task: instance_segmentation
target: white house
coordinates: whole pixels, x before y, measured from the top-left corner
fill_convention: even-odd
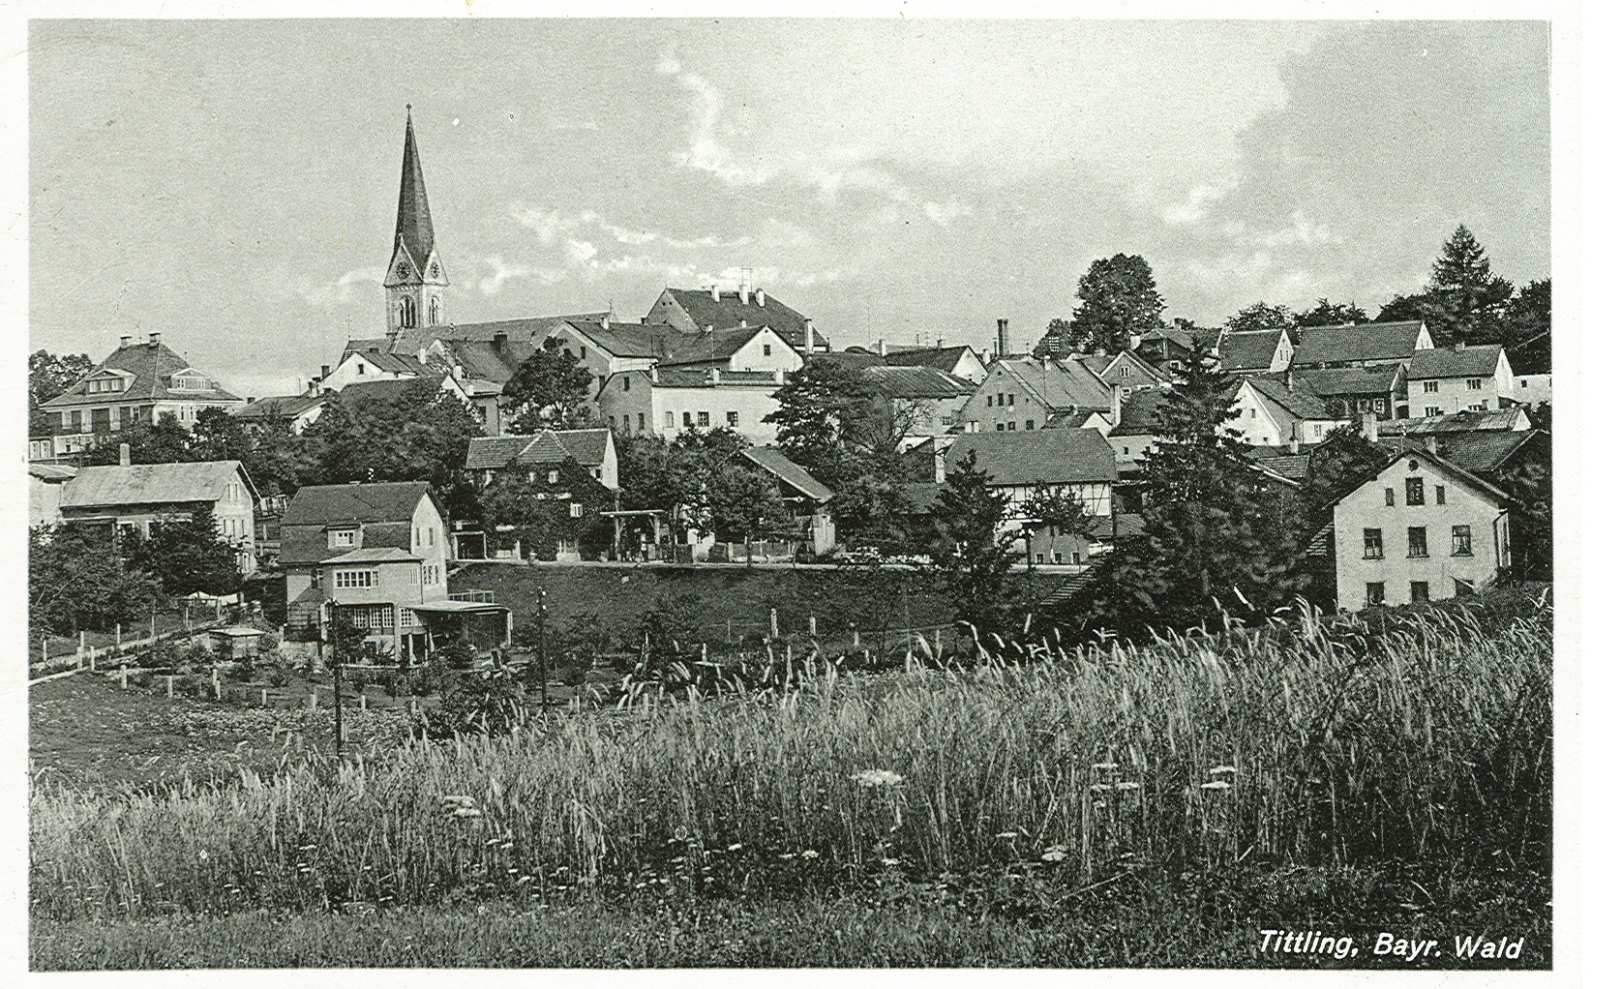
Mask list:
[[[1108,516],[1112,513],[1111,487],[1116,478],[1116,464],[1110,444],[1097,430],[1080,428],[1015,432],[998,431],[957,434],[943,450],[934,447],[934,482],[944,483],[948,475],[970,453],[975,456],[975,466],[989,475],[991,488],[1006,494],[1012,505],[1010,525],[1020,528],[1026,520],[1020,506],[1040,492],[1057,491],[1076,495],[1090,515]]]
[[[1318,443],[1342,423],[1342,419],[1328,409],[1324,401],[1307,387],[1296,388],[1292,382],[1275,377],[1256,376],[1240,379],[1233,403],[1234,416],[1229,425],[1241,432],[1243,442],[1253,445],[1270,446]]]
[[[1081,361],[1068,357],[1061,359],[1018,358],[997,360],[962,410],[961,418],[968,432],[1023,431],[1042,429],[1051,416],[1063,412],[1083,410],[1109,410],[1111,402],[1111,387]]]
[[[762,420],[779,407],[775,395],[786,379],[783,371],[723,371],[715,367],[706,369],[652,368],[647,371],[631,370],[612,375],[595,398],[604,422],[623,435],[654,434],[670,441],[685,430],[726,427],[746,437],[756,446],[776,442],[776,426]]]
[[[1338,607],[1352,611],[1378,604],[1400,604],[1450,598],[1485,589],[1511,561],[1508,496],[1497,487],[1436,454],[1415,448],[1399,451],[1376,476],[1338,501],[1333,512],[1330,547],[1334,562]]]
[[[1419,351],[1412,360],[1407,382],[1410,412],[1414,415],[1425,417],[1451,414],[1465,410],[1478,411],[1496,410],[1516,400],[1516,382],[1502,346],[1497,344],[1470,346],[1458,342],[1452,347]]]
[[[1552,402],[1552,374],[1548,372],[1541,373],[1519,374],[1515,375],[1513,395],[1516,401],[1532,406]]]

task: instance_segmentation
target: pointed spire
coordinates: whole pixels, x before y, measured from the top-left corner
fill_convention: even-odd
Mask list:
[[[411,114],[411,105],[407,103],[407,116],[395,238],[395,253],[404,245],[414,265],[420,267],[426,264],[434,246],[434,236],[421,164],[416,142]]]

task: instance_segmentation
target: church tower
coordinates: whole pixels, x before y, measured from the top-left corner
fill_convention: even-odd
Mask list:
[[[388,337],[392,340],[406,330],[444,323],[444,289],[449,283],[436,250],[429,206],[411,116],[411,107],[408,103],[398,207],[393,249],[385,280]]]

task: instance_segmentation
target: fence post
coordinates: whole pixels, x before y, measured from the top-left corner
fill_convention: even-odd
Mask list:
[[[936,656],[942,656],[942,628],[935,628],[935,638],[934,643]]]
[[[77,651],[80,656],[85,652],[86,646],[86,632],[87,631],[80,629]]]
[[[268,691],[266,688],[262,688],[261,693],[261,703],[264,708],[268,705]]]
[[[169,699],[174,696],[174,683],[175,677],[172,675],[166,675],[166,694]]]
[[[816,617],[814,613],[811,613],[808,618],[808,624],[809,634],[814,640],[817,635],[817,628]]]
[[[727,620],[727,642],[730,646],[734,641],[732,623],[731,618]]]
[[[91,648],[89,655],[89,668],[91,672],[97,672],[97,651]]]
[[[125,690],[127,687],[127,666],[124,662],[119,669],[120,688]]]
[[[150,622],[150,640],[153,642],[156,636],[156,616],[153,610],[152,612]]]
[[[122,644],[122,626],[120,622],[115,625],[115,647],[120,652]]]
[[[364,713],[367,711],[367,698],[364,692],[359,694],[359,710]]]
[[[770,634],[772,638],[776,639],[779,635],[778,621],[775,607],[769,609],[769,622]]]
[[[211,678],[213,691],[215,699],[221,700],[222,695],[218,667],[213,663],[211,670]]]
[[[850,626],[852,634],[853,648],[860,649],[860,635],[859,628],[853,621]]]
[[[318,699],[318,688],[312,685],[308,700],[308,709],[313,710],[317,709]]]
[[[49,639],[47,635],[41,637],[41,664],[47,664],[49,659]]]

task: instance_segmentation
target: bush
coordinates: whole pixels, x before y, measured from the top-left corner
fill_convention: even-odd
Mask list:
[[[446,668],[454,670],[463,670],[470,669],[476,661],[476,650],[465,639],[457,639],[447,643],[436,650],[430,662],[435,659],[443,664]]]
[[[274,687],[282,687],[287,685],[291,678],[288,670],[283,664],[273,664],[266,667],[265,679],[268,685]]]
[[[177,644],[172,639],[164,639],[153,643],[148,650],[137,658],[137,665],[148,668],[175,668],[180,664],[181,653]]]

